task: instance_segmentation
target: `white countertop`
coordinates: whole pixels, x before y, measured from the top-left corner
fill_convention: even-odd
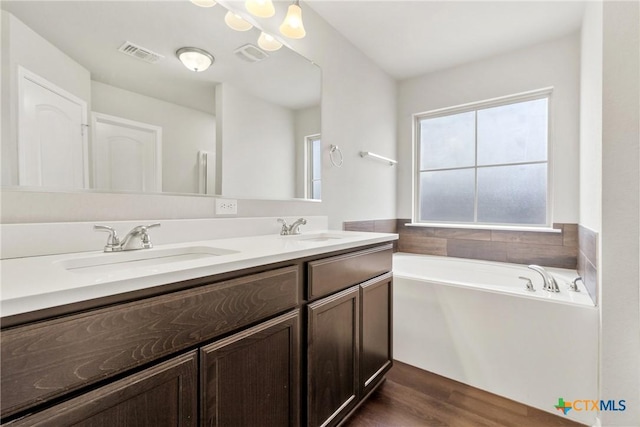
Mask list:
[[[0,261],[1,282],[0,293],[0,315],[4,317],[127,292],[135,291],[155,286],[279,262],[372,244],[389,242],[397,239],[397,234],[338,231],[332,230],[294,236],[268,235],[210,240],[160,245],[153,248],[130,252],[104,253],[100,251],[9,259]],[[147,265],[137,265],[111,271],[104,271],[80,268],[68,269],[69,263],[79,263],[116,255],[136,252],[148,254],[167,250],[193,247],[218,249],[232,253],[189,260]],[[306,240],[315,236],[330,236],[325,240]]]

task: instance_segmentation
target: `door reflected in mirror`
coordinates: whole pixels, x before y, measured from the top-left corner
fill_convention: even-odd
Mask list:
[[[263,199],[320,198],[320,125],[321,71],[314,63],[285,47],[271,53],[258,48],[259,28],[238,32],[225,25],[226,10],[221,5],[201,9],[190,2],[34,1],[2,1],[2,186],[43,190],[200,194]],[[215,60],[209,69],[201,72],[190,71],[176,57],[177,49],[194,46],[211,53]]]

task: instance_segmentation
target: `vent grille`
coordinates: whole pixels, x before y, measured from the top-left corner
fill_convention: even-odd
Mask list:
[[[165,57],[150,50],[137,45],[128,41],[127,41],[117,50],[127,55],[131,56],[149,63],[153,64],[158,62]]]
[[[263,60],[267,58],[269,55],[256,46],[251,44],[246,44],[236,49],[234,52],[239,58],[247,62],[255,63]]]

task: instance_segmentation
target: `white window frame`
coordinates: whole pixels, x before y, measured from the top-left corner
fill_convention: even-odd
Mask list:
[[[531,231],[557,231],[552,228],[553,220],[553,150],[552,133],[553,123],[552,119],[553,101],[553,87],[540,89],[497,98],[451,107],[413,114],[413,143],[412,152],[413,156],[412,209],[412,226],[484,229],[522,230]],[[547,126],[547,181],[546,204],[546,224],[491,223],[475,222],[440,221],[436,222],[420,220],[419,212],[420,206],[420,161],[421,157],[420,146],[420,120],[427,118],[433,118],[490,108],[545,98],[548,99],[547,110],[548,117]],[[476,182],[476,196],[475,207],[477,207],[477,179]],[[476,171],[478,167],[476,163],[474,167]]]
[[[317,141],[321,141],[321,134],[314,134],[305,136],[305,149],[304,153],[305,157],[304,162],[305,169],[304,173],[305,179],[305,198],[313,200],[321,200],[322,196],[321,193],[318,198],[313,198],[313,185],[314,181],[318,181],[322,182],[322,171],[321,171],[321,176],[319,180],[313,180],[313,163],[312,144]]]

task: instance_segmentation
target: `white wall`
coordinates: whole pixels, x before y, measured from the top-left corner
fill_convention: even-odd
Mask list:
[[[329,215],[331,228],[341,228],[342,221],[354,219],[395,218],[396,169],[358,156],[359,150],[367,150],[395,158],[396,150],[395,100],[396,96],[395,82],[336,31],[303,2],[302,5],[307,36],[300,40],[287,40],[293,47],[322,68],[322,128],[324,157],[323,162],[323,202],[239,200],[239,216],[315,215]],[[78,193],[30,193],[4,190],[2,196],[2,222],[32,222],[92,220],[119,218],[201,218],[214,216],[213,202],[201,197],[185,196],[156,196],[116,194],[110,195]],[[345,165],[339,169],[331,166],[327,157],[330,144],[340,145],[345,157]],[[266,22],[265,29],[275,34],[288,6],[285,2],[276,2],[277,14]],[[73,203],[74,208],[70,210],[68,203]]]
[[[603,66],[602,149],[602,214],[601,249],[602,259],[600,263],[601,277],[600,296],[601,310],[600,399],[626,399],[628,409],[623,412],[604,412],[600,414],[603,426],[640,426],[640,273],[639,269],[640,249],[640,2],[610,2],[606,1],[603,6]]]
[[[216,117],[210,114],[122,89],[96,81],[91,81],[92,95],[92,111],[111,115],[162,127],[162,155],[163,161],[162,186],[164,192],[190,193],[198,193],[197,158],[197,152],[201,150],[215,152],[216,148]],[[212,106],[216,100],[211,99]]]
[[[400,82],[398,88],[398,149],[399,155],[398,218],[410,218],[412,214],[412,114],[484,100],[553,86],[551,123],[553,150],[553,203],[554,209],[552,222],[578,222],[579,195],[579,93],[580,41],[578,33],[557,40],[537,45],[507,54],[432,73]]]
[[[17,185],[18,180],[17,161],[17,146],[18,136],[17,132],[18,110],[18,66],[21,66],[85,101],[90,105],[91,98],[90,75],[89,71],[73,60],[8,12],[1,11],[2,74],[1,81],[2,91],[2,185]]]
[[[265,101],[227,83],[221,83],[215,96],[221,99],[220,108],[217,113],[217,124],[222,135],[221,146],[222,170],[222,194],[226,196],[241,196],[246,198],[289,199],[294,197],[295,189],[295,174],[294,111]]]
[[[602,64],[603,51],[602,32],[602,2],[595,1],[587,3],[583,20],[581,35],[580,97],[580,213],[579,224],[599,233],[601,229],[602,191]]]

